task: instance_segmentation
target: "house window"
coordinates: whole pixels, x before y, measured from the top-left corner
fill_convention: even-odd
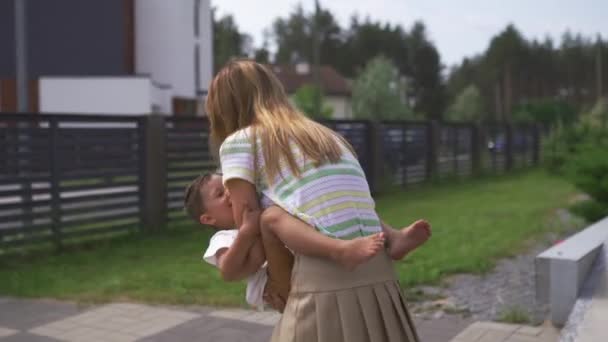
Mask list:
[[[201,85],[200,72],[201,74],[200,65],[200,56],[199,45],[197,44],[195,45],[194,56],[194,77],[195,93],[201,90]]]
[[[195,37],[199,38],[200,28],[200,21],[199,23],[200,17],[200,0],[194,0],[194,33]]]

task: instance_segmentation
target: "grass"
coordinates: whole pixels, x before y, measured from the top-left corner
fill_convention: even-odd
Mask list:
[[[568,183],[539,171],[447,184],[425,186],[384,195],[377,199],[379,213],[384,220],[396,226],[403,226],[420,217],[428,219],[433,224],[433,237],[425,246],[396,265],[402,284],[406,286],[427,283],[437,283],[445,275],[461,272],[483,272],[489,270],[498,258],[515,254],[532,241],[553,228],[548,222],[555,208],[566,206],[567,200],[576,191]],[[164,233],[141,236],[130,236],[83,246],[58,254],[34,254],[27,256],[7,255],[0,257],[0,294],[29,297],[49,297],[97,302],[115,300],[130,300],[157,303],[229,305],[243,305],[245,285],[241,283],[226,283],[220,280],[217,271],[210,266],[202,263],[201,258],[211,232],[187,225],[173,228]]]
[[[502,311],[498,319],[499,322],[514,324],[527,324],[531,323],[531,319],[526,311],[518,307],[511,307],[503,311]]]
[[[400,280],[403,286],[408,286],[426,283],[436,284],[443,276],[458,273],[482,273],[490,270],[497,259],[515,255],[547,232],[565,229],[562,225],[551,224],[555,209],[566,207],[569,199],[576,192],[574,187],[561,179],[550,176],[540,171],[526,172],[499,177],[486,177],[480,180],[459,182],[437,186],[427,186],[411,191],[404,191],[386,195],[377,200],[378,212],[383,219],[395,227],[400,227],[419,218],[426,218],[433,226],[433,235],[424,247],[416,251],[408,258],[396,264]]]

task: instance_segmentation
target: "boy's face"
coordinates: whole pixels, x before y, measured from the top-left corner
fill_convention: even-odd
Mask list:
[[[233,217],[232,206],[229,193],[224,187],[222,183],[222,176],[213,173],[210,178],[201,188],[202,195],[206,210],[206,211],[200,218],[200,222],[203,224],[210,225],[222,229],[234,229],[236,224]]]

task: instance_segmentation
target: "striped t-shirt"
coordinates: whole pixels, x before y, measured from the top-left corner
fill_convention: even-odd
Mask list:
[[[265,164],[259,137],[255,149],[250,138],[251,127],[236,132],[226,139],[220,149],[220,159],[224,182],[230,179],[239,178],[254,184],[262,200],[262,204],[264,208],[274,203],[290,213],[308,223],[326,235],[342,239],[349,239],[381,232],[381,227],[364,173],[356,157],[344,146],[341,161],[332,164],[328,163],[315,167],[311,161],[304,158],[299,148],[295,144],[291,145],[302,175],[295,177],[286,164],[282,165],[280,173],[269,186],[267,180]],[[258,158],[253,158],[256,152]]]

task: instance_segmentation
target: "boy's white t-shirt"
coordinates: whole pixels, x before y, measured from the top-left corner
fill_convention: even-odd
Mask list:
[[[211,237],[208,247],[204,254],[203,259],[210,264],[218,267],[216,255],[219,250],[225,248],[229,248],[234,242],[238,233],[238,229],[233,229],[229,230],[219,230]],[[246,301],[251,305],[257,307],[262,307],[264,302],[263,297],[264,289],[267,282],[266,263],[254,274],[247,278]]]

